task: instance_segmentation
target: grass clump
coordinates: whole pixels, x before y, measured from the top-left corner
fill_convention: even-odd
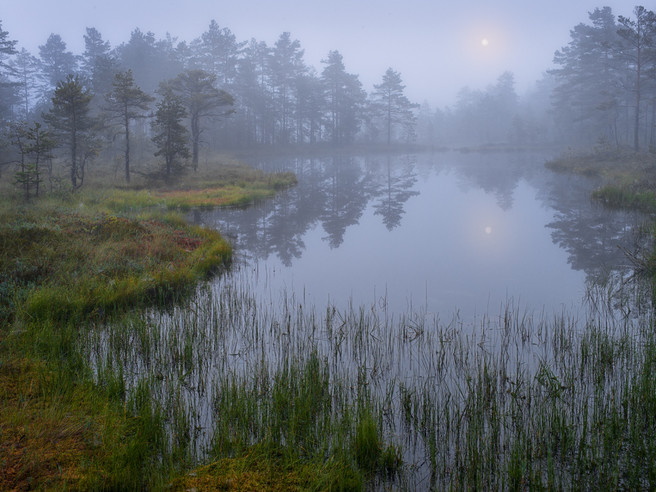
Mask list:
[[[229,263],[231,254],[230,246],[215,232],[189,226],[179,227],[160,220],[143,220],[103,214],[82,214],[70,211],[50,210],[38,215],[26,210],[18,210],[12,219],[0,225],[0,311],[7,322],[17,310],[25,318],[32,320],[52,319],[64,322],[92,315],[103,315],[129,307],[169,302],[171,297],[189,287],[195,282]]]
[[[569,153],[546,163],[547,167],[557,172],[571,172],[587,176],[601,178],[604,183],[600,188],[594,191],[592,197],[609,207],[639,210],[648,213],[656,213],[656,155],[652,153],[638,153],[626,150],[597,149],[587,153]]]
[[[327,362],[312,352],[305,361],[295,360],[271,375],[268,369],[262,367],[252,379],[231,379],[218,383],[215,391],[214,408],[217,417],[210,456],[218,460],[233,458],[241,462],[256,453],[262,461],[277,463],[278,469],[287,470],[294,479],[301,488],[313,490],[360,490],[377,475],[391,474],[401,468],[401,459],[395,446],[384,446],[380,430],[381,426],[374,414],[372,402],[359,399],[363,407],[358,411],[358,404],[345,398],[338,382],[331,382]]]
[[[640,184],[636,183],[631,185],[606,185],[594,191],[592,197],[607,206],[612,208],[637,210],[651,214],[656,213],[656,190],[651,187],[651,184]]]
[[[195,208],[240,207],[248,205],[272,196],[277,192],[295,185],[297,182],[295,174],[289,172],[269,174],[243,165],[232,164],[222,166],[209,173],[203,172],[186,175],[176,184],[162,182],[150,183],[146,188],[142,185],[131,188],[118,188],[99,191],[89,196],[91,200],[107,208],[108,212],[123,213],[149,209],[188,210]]]

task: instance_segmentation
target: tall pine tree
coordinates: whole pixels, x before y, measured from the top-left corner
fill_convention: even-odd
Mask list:
[[[124,72],[120,72],[115,75],[111,92],[106,95],[105,99],[107,104],[105,108],[111,120],[118,124],[121,128],[125,139],[125,149],[124,156],[125,174],[126,182],[130,183],[130,122],[136,119],[146,117],[145,112],[150,108],[150,104],[155,99],[141,90],[141,88],[135,85],[133,75],[131,69]]]
[[[82,84],[78,76],[68,75],[65,80],[58,83],[52,98],[52,107],[48,113],[43,114],[43,119],[51,128],[60,146],[65,145],[69,155],[70,177],[73,190],[80,188],[84,181],[86,162],[97,153],[97,143],[94,138],[97,121],[91,117],[89,106],[93,97],[89,90]]]
[[[404,94],[405,85],[402,84],[402,79],[400,74],[389,67],[382,79],[380,84],[374,85],[373,100],[373,108],[378,117],[382,119],[384,128],[387,145],[390,145],[394,136],[402,129],[406,135],[414,130],[415,120],[413,110],[417,105],[411,103]]]

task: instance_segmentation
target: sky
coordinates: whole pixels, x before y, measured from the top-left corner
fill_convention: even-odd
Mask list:
[[[495,82],[505,70],[514,73],[518,93],[523,94],[552,66],[554,52],[569,43],[569,32],[577,23],[588,22],[588,13],[598,7],[610,6],[616,15],[631,16],[635,4],[626,0],[459,0],[330,0],[321,2],[314,0],[116,0],[112,1],[78,0],[0,0],[0,22],[10,38],[18,41],[18,46],[38,55],[38,46],[44,44],[51,33],[59,34],[73,53],[80,54],[84,51],[83,37],[86,27],[95,27],[113,47],[127,41],[135,28],[153,32],[158,39],[169,34],[180,41],[190,42],[206,31],[212,19],[233,32],[240,42],[256,38],[272,46],[282,32],[290,32],[293,39],[298,39],[305,52],[305,62],[320,72],[323,66],[321,62],[331,49],[341,52],[347,72],[358,74],[365,90],[370,91],[389,67],[400,73],[406,88],[406,94],[412,101],[442,107],[453,104],[460,88],[483,89]]]

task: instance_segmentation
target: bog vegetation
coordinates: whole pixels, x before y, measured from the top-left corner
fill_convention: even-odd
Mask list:
[[[319,73],[304,63],[300,42],[284,32],[273,47],[257,41],[243,42],[212,20],[207,31],[188,43],[134,29],[129,40],[112,48],[95,28],[86,29],[84,54],[76,58],[57,33],[49,36],[35,57],[0,29],[0,118],[3,123],[0,174],[0,489],[270,489],[355,490],[384,487],[407,489],[647,489],[656,488],[656,340],[653,328],[653,257],[640,258],[644,281],[613,278],[589,288],[586,315],[528,316],[511,305],[472,327],[413,311],[396,318],[379,305],[318,309],[292,297],[268,306],[253,297],[245,270],[230,271],[232,249],[219,233],[187,224],[183,213],[198,207],[248,206],[296,183],[290,174],[265,174],[219,157],[220,150],[329,145],[414,143],[487,148],[566,144],[596,145],[597,152],[550,163],[554,168],[604,176],[611,183],[597,195],[605,204],[654,210],[653,155],[643,152],[656,146],[654,85],[656,16],[638,6],[631,17],[615,17],[609,7],[593,10],[588,22],[574,27],[568,45],[555,53],[555,65],[529,98],[518,98],[511,73],[504,73],[485,92],[463,89],[455,106],[444,110],[415,105],[405,97],[401,74],[389,68],[368,95],[355,75],[346,71],[341,53],[329,52]],[[222,272],[213,284],[203,280]]]

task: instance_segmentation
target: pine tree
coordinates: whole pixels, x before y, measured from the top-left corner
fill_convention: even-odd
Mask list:
[[[75,74],[77,69],[77,64],[75,56],[68,50],[66,44],[58,34],[51,34],[44,45],[39,46],[39,49],[43,87],[42,91],[45,98],[49,97],[53,89],[69,75]]]
[[[111,83],[116,67],[116,62],[111,54],[110,43],[103,40],[101,35],[97,29],[93,28],[86,28],[86,34],[84,35],[85,51],[82,57],[81,68],[83,73],[90,81],[92,90],[96,94],[107,94],[111,89]]]
[[[352,143],[359,129],[361,118],[361,113],[364,106],[366,97],[361,84],[357,76],[346,72],[342,56],[338,51],[330,51],[327,58],[321,62],[325,64],[321,77],[327,108],[328,122],[331,140],[336,145]]]
[[[285,144],[290,143],[291,138],[291,125],[294,120],[298,102],[297,95],[297,83],[307,72],[307,68],[304,63],[303,58],[304,53],[298,40],[292,40],[289,32],[284,32],[276,42],[271,54],[269,63],[270,75],[269,80],[273,98],[273,115],[277,124],[278,142]]]
[[[20,156],[19,169],[14,176],[16,184],[23,189],[26,201],[30,199],[32,193],[38,198],[40,191],[39,185],[42,181],[41,172],[41,165],[44,160],[52,157],[51,152],[54,147],[55,143],[51,135],[47,130],[43,129],[39,122],[35,122],[32,127],[28,127],[24,124],[17,124],[12,126],[12,130],[13,142],[18,149]]]
[[[633,145],[636,152],[640,150],[639,137],[640,132],[641,104],[645,96],[648,75],[656,70],[656,14],[638,5],[634,10],[635,20],[622,16],[618,16],[618,23],[620,27],[617,32],[624,42],[621,44],[620,57],[626,62],[626,66],[631,74],[631,80],[628,84],[634,96],[634,117],[633,132],[634,136]]]
[[[120,125],[125,137],[125,176],[128,183],[130,182],[130,122],[135,119],[145,117],[144,112],[150,108],[150,104],[155,99],[141,90],[141,88],[135,85],[132,70],[127,70],[129,71],[116,73],[112,85],[113,89],[105,98],[107,105],[105,108],[111,119]]]
[[[404,128],[406,133],[414,128],[415,118],[413,110],[417,105],[411,103],[404,94],[405,87],[402,83],[401,75],[390,68],[389,67],[383,77],[381,84],[374,85],[373,100],[373,105],[375,113],[383,119],[386,136],[386,141],[388,145],[390,144],[396,128]]]
[[[12,70],[17,81],[18,96],[20,100],[20,111],[21,119],[25,120],[29,119],[30,110],[34,102],[37,85],[35,76],[38,70],[38,59],[36,58],[23,48],[11,63]]]
[[[76,190],[83,185],[86,162],[97,153],[98,147],[95,137],[96,122],[90,115],[89,106],[93,96],[83,85],[77,76],[69,75],[65,80],[58,83],[52,99],[52,107],[49,112],[43,115],[44,121],[50,125],[60,145],[66,145],[70,154],[70,176],[73,190]]]
[[[218,83],[223,87],[231,87],[235,82],[238,72],[237,68],[240,54],[247,42],[237,42],[234,34],[227,28],[220,28],[216,21],[212,20],[206,32],[201,35],[200,39],[196,39],[191,44],[191,49],[194,55],[194,65],[216,76]]]
[[[180,158],[187,159],[191,156],[187,145],[188,133],[181,121],[188,116],[184,105],[180,99],[169,87],[163,86],[160,90],[162,98],[157,105],[155,116],[152,126],[155,134],[152,139],[157,147],[156,157],[163,156],[165,163],[165,176],[167,180],[175,173],[182,169]]]
[[[5,122],[10,120],[13,105],[18,101],[17,88],[17,84],[12,80],[12,76],[16,74],[8,60],[17,53],[15,46],[17,42],[13,40],[8,40],[9,32],[3,31],[0,22],[0,122]]]
[[[188,70],[171,81],[170,87],[175,91],[186,108],[190,121],[192,148],[192,165],[195,172],[197,170],[199,157],[200,137],[203,131],[202,123],[205,118],[225,116],[233,112],[232,108],[234,101],[231,95],[216,87],[216,75],[202,70]]]

